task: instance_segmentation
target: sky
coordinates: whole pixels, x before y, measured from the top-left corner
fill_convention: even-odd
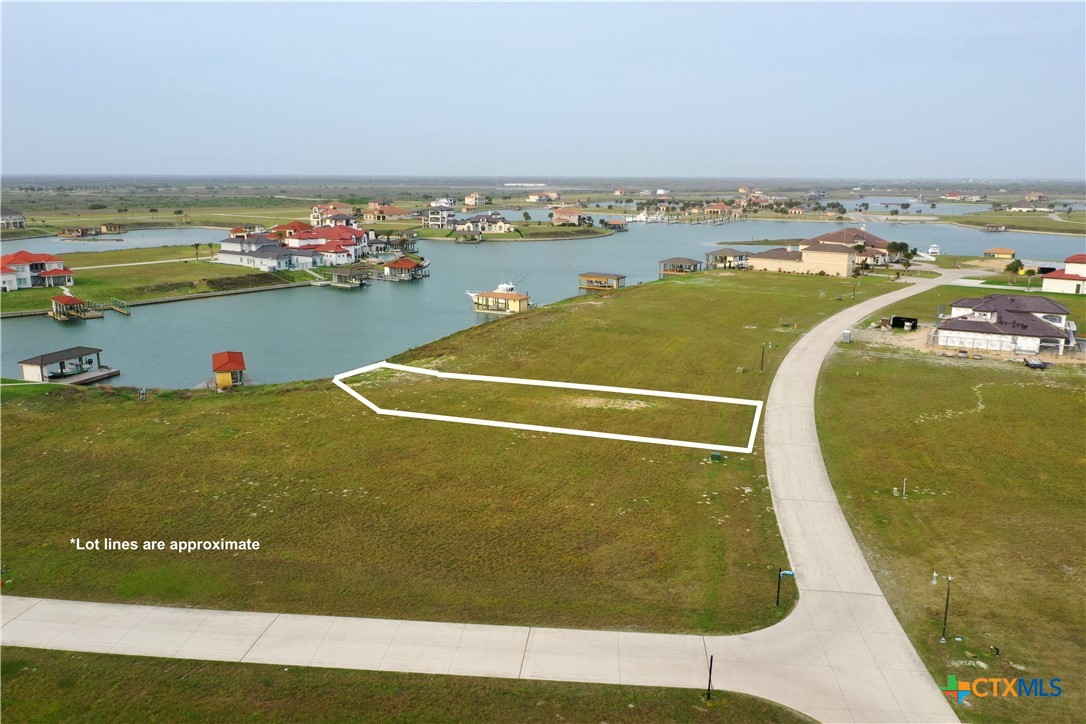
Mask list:
[[[800,3],[599,3],[371,4],[219,3],[2,3],[2,142],[0,170],[4,174],[454,175],[877,178],[1022,178],[1081,179],[1086,177],[1086,3]]]

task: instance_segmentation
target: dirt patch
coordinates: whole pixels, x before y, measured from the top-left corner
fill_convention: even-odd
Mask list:
[[[964,364],[974,364],[984,360],[1001,362],[1022,360],[1022,355],[1011,352],[1004,352],[981,350],[976,352],[970,351],[969,356],[965,358],[959,357],[957,349],[933,345],[928,342],[928,336],[933,330],[931,326],[923,327],[913,332],[885,331],[880,328],[869,328],[853,330],[852,337],[854,341],[885,346],[898,349],[918,352],[948,359],[960,360]],[[1075,365],[1086,366],[1086,359],[1081,355],[1072,356],[1068,354],[1061,356],[1046,353],[1040,356],[1044,361],[1061,365]]]
[[[610,399],[594,397],[587,397],[583,398],[575,398],[572,403],[576,408],[605,409],[639,410],[648,408],[654,406],[649,403],[641,400],[630,400]]]

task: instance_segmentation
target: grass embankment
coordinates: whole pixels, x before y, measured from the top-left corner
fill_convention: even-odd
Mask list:
[[[977,227],[983,227],[989,224],[1004,226],[1009,230],[1054,232],[1068,234],[1086,234],[1086,219],[1081,212],[1072,212],[1072,214],[1060,214],[1061,220],[1054,219],[1049,216],[1052,211],[1022,212],[1011,212],[985,212],[956,215],[938,215],[939,221]]]
[[[80,299],[104,303],[115,297],[128,302],[167,297],[184,296],[206,292],[235,290],[282,284],[291,280],[273,274],[231,265],[221,265],[203,261],[164,263],[142,266],[130,266],[78,271],[75,275],[76,283],[70,290]],[[50,308],[50,298],[62,293],[59,288],[34,288],[3,295],[0,311],[11,312]]]
[[[63,254],[58,255],[74,271],[75,283],[71,288],[72,293],[81,299],[104,303],[115,297],[128,302],[167,297],[277,285],[294,281],[311,281],[313,277],[302,272],[282,272],[274,274],[239,266],[212,263],[208,260],[218,248],[217,244],[211,251],[202,243],[198,258],[195,250],[185,246],[171,246]],[[50,308],[50,298],[61,294],[60,288],[24,289],[0,296],[0,311],[10,312]],[[129,263],[134,266],[109,266]]]
[[[821,447],[843,509],[887,598],[935,680],[945,683],[948,673],[966,681],[983,677],[1064,679],[1060,698],[970,698],[955,712],[970,721],[1070,721],[1080,719],[1086,704],[1082,683],[1086,666],[1083,549],[1086,533],[1081,422],[1086,414],[1082,368],[1055,367],[1039,373],[1012,362],[957,360],[857,344],[838,349],[824,368],[816,405]],[[954,577],[946,645],[939,643],[947,582],[931,585],[932,571]],[[908,477],[908,498],[894,497],[891,489],[900,485]]]
[[[704,692],[664,688],[578,684],[246,664],[163,659],[7,647],[3,650],[2,673],[4,692],[1,714],[10,721],[70,721],[89,722],[138,721],[250,721],[515,722],[598,721],[618,722],[705,721],[809,722],[808,717],[758,698],[731,693],[715,693],[710,707],[703,701]]]
[[[327,382],[244,388],[223,396],[199,391],[157,392],[141,405],[132,390],[46,388],[46,394],[3,400],[4,560],[11,568],[6,592],[75,599],[174,604],[219,608],[497,623],[672,631],[729,632],[763,627],[787,612],[791,592],[780,609],[771,606],[776,569],[785,559],[765,480],[761,450],[711,465],[701,451],[377,416]],[[407,364],[423,359],[461,371],[761,399],[786,348],[800,335],[793,326],[779,329],[780,318],[803,330],[851,302],[834,300],[834,284],[851,291],[852,280],[761,274],[701,274],[560,304],[473,328],[401,356]],[[260,539],[261,551],[237,555],[73,551],[70,537],[136,539]],[[860,280],[858,301],[893,287],[888,281]],[[642,411],[669,416],[677,430],[686,424],[679,408]],[[454,410],[464,397],[450,388],[446,408]],[[570,409],[567,426],[577,427],[584,409]],[[755,374],[764,342],[767,375]]]

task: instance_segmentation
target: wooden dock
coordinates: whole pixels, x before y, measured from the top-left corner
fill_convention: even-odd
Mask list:
[[[50,382],[57,383],[75,385],[84,385],[91,384],[106,379],[118,376],[122,373],[119,369],[108,368],[98,368],[87,372],[50,379]]]

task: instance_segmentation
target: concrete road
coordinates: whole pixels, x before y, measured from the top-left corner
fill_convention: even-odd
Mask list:
[[[166,657],[581,682],[702,688],[707,684],[709,656],[714,657],[714,688],[757,695],[829,722],[957,722],[956,716],[893,615],[848,526],[825,471],[814,423],[814,391],[821,364],[844,330],[894,302],[972,272],[955,269],[939,279],[918,279],[894,292],[850,307],[817,326],[796,344],[777,371],[766,405],[764,438],[769,482],[782,535],[801,595],[793,614],[771,628],[736,636],[675,635],[166,608],[1,596],[0,642],[6,645]]]

